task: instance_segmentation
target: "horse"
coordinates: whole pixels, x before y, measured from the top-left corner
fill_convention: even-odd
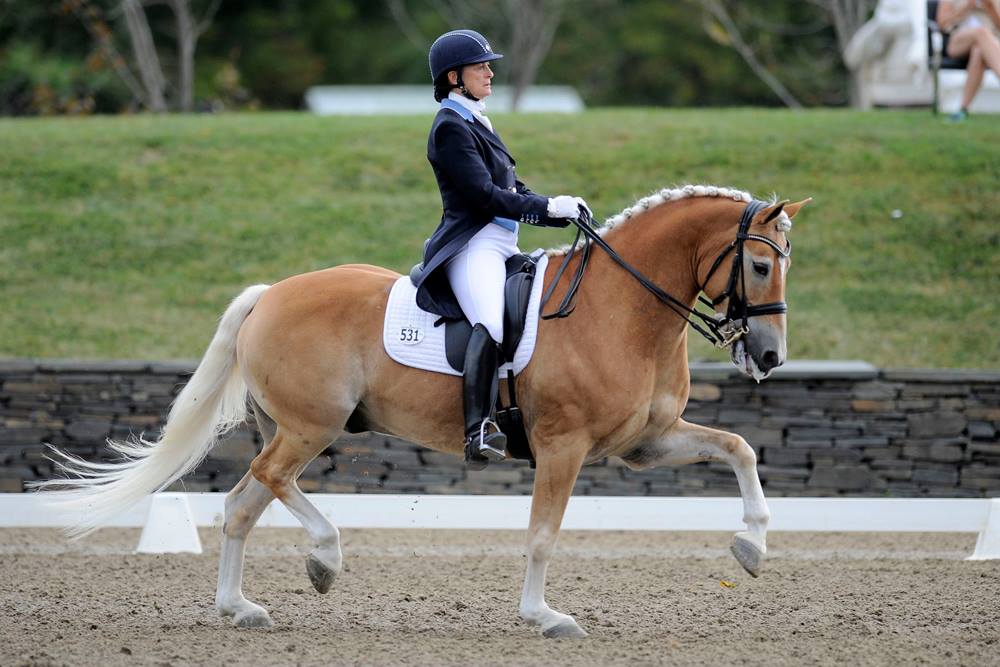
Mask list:
[[[573,316],[540,321],[534,357],[515,380],[536,469],[527,538],[527,567],[519,609],[520,617],[547,637],[583,637],[587,634],[573,617],[550,608],[545,599],[545,579],[567,503],[582,465],[615,456],[634,469],[720,460],[733,467],[743,502],[745,530],[735,534],[731,550],[742,566],[755,577],[765,556],[769,513],[757,472],[755,451],[741,436],[690,423],[681,418],[690,393],[686,312],[664,306],[654,288],[691,307],[703,291],[719,319],[743,303],[743,325],[720,340],[741,372],[760,381],[786,359],[785,279],[790,265],[790,221],[806,202],[756,202],[744,191],[712,186],[687,186],[657,191],[605,222],[594,236],[618,256],[595,251],[574,295],[567,280],[555,280],[554,298],[574,297]],[[60,466],[68,476],[40,483],[62,509],[76,510],[70,534],[85,535],[148,494],[163,488],[197,466],[222,434],[244,421],[252,409],[265,445],[226,499],[215,607],[239,627],[264,628],[273,625],[267,610],[242,595],[245,540],[266,507],[277,497],[306,529],[314,545],[306,560],[306,572],[318,593],[328,593],[343,565],[339,532],[298,487],[296,479],[311,461],[347,430],[389,433],[439,451],[462,456],[461,379],[408,367],[389,359],[382,346],[382,329],[388,294],[399,273],[372,265],[350,264],[290,277],[275,284],[248,287],[229,305],[200,364],[173,404],[159,439],[108,442],[123,460],[97,464],[64,454]],[[565,248],[548,251],[553,260],[563,256],[572,273],[586,258]],[[556,261],[550,261],[544,275],[547,286],[557,275]],[[731,252],[733,259],[729,278],[717,270]]]

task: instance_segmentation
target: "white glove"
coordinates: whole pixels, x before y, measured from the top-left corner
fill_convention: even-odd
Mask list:
[[[564,195],[560,195],[549,199],[547,209],[548,216],[551,218],[564,218],[575,219],[579,217],[581,207],[587,211],[592,217],[592,213],[583,198]]]

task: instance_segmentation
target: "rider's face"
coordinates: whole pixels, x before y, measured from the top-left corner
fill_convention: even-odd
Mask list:
[[[482,99],[492,94],[491,79],[495,76],[488,62],[469,65],[464,66],[462,70],[462,79],[466,89],[472,96]],[[457,84],[457,72],[453,81]]]

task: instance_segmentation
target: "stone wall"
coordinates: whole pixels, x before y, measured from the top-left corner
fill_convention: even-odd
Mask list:
[[[862,363],[789,363],[760,385],[738,375],[728,364],[692,365],[692,396],[685,417],[691,421],[743,434],[758,453],[760,474],[767,495],[950,496],[1000,496],[1000,372],[927,370],[878,370]],[[0,492],[20,492],[25,482],[51,476],[44,443],[50,443],[89,460],[107,452],[103,440],[143,433],[155,437],[173,398],[193,369],[193,363],[155,363],[128,361],[0,360]],[[533,472],[524,461],[493,466],[479,473],[467,473],[459,459],[381,435],[369,434],[340,439],[307,469],[300,483],[305,491],[382,493],[530,493]],[[712,463],[635,472],[613,459],[583,469],[575,493],[599,495],[736,495],[738,491],[732,471],[726,465]],[[243,475],[260,445],[260,436],[249,426],[228,436],[198,469],[177,485],[177,489],[227,491]]]

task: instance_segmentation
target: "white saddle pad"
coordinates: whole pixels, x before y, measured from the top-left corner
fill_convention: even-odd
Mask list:
[[[460,376],[462,372],[454,370],[447,361],[445,347],[445,325],[433,326],[439,317],[416,306],[416,288],[405,274],[396,281],[390,292],[384,321],[383,340],[385,350],[392,359],[404,365],[424,370]],[[548,257],[542,254],[538,262],[528,306],[525,328],[512,364],[506,363],[501,368],[502,375],[513,366],[513,373],[518,374],[526,367],[531,358],[536,343],[540,303]]]

